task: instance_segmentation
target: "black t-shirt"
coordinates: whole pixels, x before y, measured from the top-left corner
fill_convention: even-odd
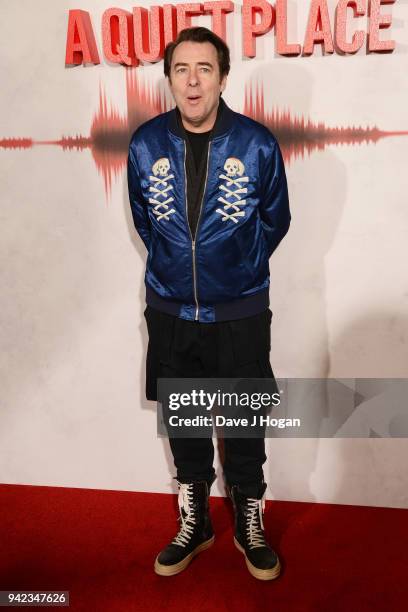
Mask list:
[[[195,163],[196,170],[198,171],[204,150],[206,149],[207,142],[212,130],[202,133],[198,133],[185,130],[189,140],[193,154]]]
[[[207,157],[211,134],[214,133],[215,127],[222,112],[222,105],[220,104],[218,108],[216,121],[212,130],[202,133],[187,131],[183,125],[180,113],[176,106],[177,120],[181,131],[184,135],[187,141],[186,169],[187,179],[187,209],[188,221],[193,239],[195,237],[200,214],[200,210],[206,183],[207,165]]]

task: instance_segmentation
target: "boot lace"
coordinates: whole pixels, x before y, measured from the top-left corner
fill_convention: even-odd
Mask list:
[[[248,504],[246,518],[246,532],[250,548],[263,547],[266,545],[264,535],[263,513],[265,506],[265,495],[262,499],[250,498],[247,499]]]
[[[193,494],[193,483],[179,483],[178,506],[179,506],[180,514],[181,527],[179,532],[172,542],[174,544],[184,547],[188,544],[193,533],[196,523],[196,519],[192,502]]]

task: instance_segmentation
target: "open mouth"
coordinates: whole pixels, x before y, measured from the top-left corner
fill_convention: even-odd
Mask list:
[[[198,103],[201,98],[201,96],[197,95],[190,95],[192,96],[188,96],[187,99],[190,103],[195,104],[193,103]]]

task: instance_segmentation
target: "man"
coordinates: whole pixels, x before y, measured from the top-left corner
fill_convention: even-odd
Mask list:
[[[146,393],[148,399],[156,400],[157,377],[273,377],[269,361],[271,312],[269,308],[269,258],[289,228],[290,218],[286,177],[281,152],[273,135],[262,125],[231,110],[222,99],[230,66],[229,49],[222,40],[205,27],[185,29],[165,50],[164,70],[177,107],[145,123],[133,135],[130,145],[128,163],[129,196],[135,226],[148,250],[145,280],[147,307],[145,313],[149,335],[147,360]],[[209,491],[215,478],[213,464],[214,450],[211,438],[182,439],[169,437],[177,473],[181,525],[178,534],[156,558],[154,571],[161,575],[173,575],[185,569],[195,555],[213,544],[214,538],[208,507]],[[245,555],[247,567],[254,577],[265,580],[276,578],[280,570],[279,559],[265,539],[262,517],[266,488],[261,467],[266,460],[264,437],[243,439],[225,438],[224,475],[235,513],[235,545]]]

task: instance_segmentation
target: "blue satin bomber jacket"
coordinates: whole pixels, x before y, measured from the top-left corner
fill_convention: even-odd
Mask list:
[[[230,109],[221,98],[222,111],[210,138],[208,150],[204,190],[194,240],[188,223],[187,203],[186,143],[178,122],[175,109],[160,115],[140,126],[133,135],[130,143],[128,161],[128,178],[129,196],[134,224],[148,251],[145,278],[147,303],[158,310],[189,320],[207,323],[244,318],[264,311],[269,305],[269,258],[289,229],[290,218],[287,183],[282,155],[275,137],[265,126]]]

